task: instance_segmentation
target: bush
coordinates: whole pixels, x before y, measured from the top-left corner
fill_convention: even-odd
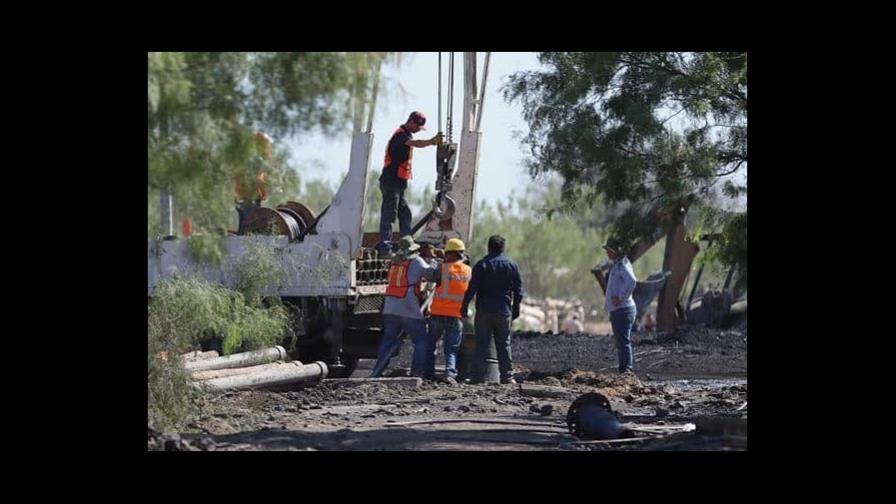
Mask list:
[[[150,317],[148,340],[148,402],[149,424],[159,430],[181,430],[196,411],[197,392],[190,386],[189,377],[181,365],[179,355],[189,345],[170,336],[176,333],[165,330],[165,325],[159,319]]]
[[[181,367],[179,355],[215,340],[220,341],[223,355],[267,347],[280,342],[288,329],[289,317],[284,307],[278,304],[268,307],[248,304],[242,294],[194,277],[176,277],[160,281],[156,286],[155,296],[149,304],[148,323],[149,420],[156,429],[181,428],[195,411],[195,395],[189,383],[189,378]]]

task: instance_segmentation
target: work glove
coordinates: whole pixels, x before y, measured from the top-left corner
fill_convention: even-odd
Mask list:
[[[442,132],[440,132],[430,139],[430,144],[433,145],[442,145],[444,142],[444,136]]]
[[[515,304],[512,308],[512,320],[515,320],[519,318],[520,314],[520,306]]]
[[[466,306],[462,306],[461,311],[461,315],[462,319],[466,319],[469,318],[468,307]]]

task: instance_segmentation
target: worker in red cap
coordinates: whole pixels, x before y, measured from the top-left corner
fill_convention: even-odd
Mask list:
[[[255,170],[255,180],[243,180],[244,174],[236,173],[235,178],[236,209],[238,213],[238,233],[242,234],[244,221],[250,210],[261,206],[261,202],[266,199],[267,195],[265,188],[267,171],[272,160],[272,139],[263,132],[259,131],[254,134],[254,149],[253,154],[250,158],[251,169]],[[256,190],[254,195],[244,187],[250,183],[255,186]]]
[[[413,140],[413,134],[425,129],[426,117],[422,112],[414,111],[409,116],[407,122],[397,128],[387,144],[382,172],[379,179],[382,198],[380,229],[381,239],[376,248],[381,253],[392,252],[392,224],[397,216],[399,223],[399,236],[411,236],[411,212],[404,195],[408,180],[412,179],[412,166],[413,148],[418,148],[442,144],[444,140],[441,131],[428,140]]]

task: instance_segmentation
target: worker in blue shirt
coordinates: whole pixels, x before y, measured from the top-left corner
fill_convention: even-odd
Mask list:
[[[511,322],[519,317],[522,297],[522,284],[517,264],[503,254],[505,246],[505,239],[497,234],[489,238],[487,255],[475,264],[461,309],[461,315],[467,319],[469,303],[476,297],[475,332],[475,363],[473,381],[480,382],[484,380],[485,369],[490,339],[494,338],[499,366],[501,383],[510,384],[516,383],[512,375],[511,330]]]
[[[628,248],[620,238],[611,238],[603,247],[609,259],[613,264],[608,274],[605,307],[609,314],[617,348],[618,368],[619,373],[633,373],[633,349],[630,337],[631,332],[636,316],[636,305],[632,296],[637,280],[630,262],[626,255]]]

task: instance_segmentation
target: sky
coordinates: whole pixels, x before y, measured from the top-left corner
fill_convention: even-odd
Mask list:
[[[486,86],[481,127],[482,135],[476,201],[506,201],[512,193],[522,194],[529,177],[522,163],[527,154],[513,132],[528,133],[528,127],[522,116],[522,106],[507,104],[499,90],[509,74],[520,71],[540,69],[535,53],[492,52]],[[438,131],[438,52],[404,53],[400,67],[384,66],[383,79],[387,92],[383,94],[383,83],[377,98],[373,127],[374,141],[370,170],[381,170],[386,144],[394,130],[406,120],[411,111],[420,110],[427,115],[427,130],[415,134],[415,139],[428,139]],[[348,170],[350,154],[351,132],[330,137],[316,132],[289,144],[293,160],[303,171],[300,175],[303,180],[325,178],[336,188]],[[416,192],[426,185],[435,190],[436,168],[435,147],[418,149],[414,156],[414,177],[410,183]],[[463,52],[455,54],[453,142],[460,142],[460,120],[463,104]],[[447,113],[448,53],[442,53],[442,117],[443,129]],[[477,54],[478,67],[477,82],[481,83],[485,52]],[[398,91],[399,85],[405,90],[404,96]]]
[[[520,140],[529,130],[519,104],[507,104],[499,90],[510,74],[521,71],[544,70],[535,53],[492,52],[487,80],[481,129],[482,133],[476,200],[494,204],[500,201],[506,203],[511,194],[522,195],[530,179],[523,163],[528,156]],[[406,121],[411,111],[419,110],[428,116],[427,130],[415,134],[415,139],[428,139],[438,131],[438,53],[434,52],[403,53],[401,65],[384,65],[382,83],[377,99],[373,127],[374,141],[370,170],[381,170],[386,144],[395,128]],[[304,180],[324,178],[335,190],[348,170],[350,156],[351,132],[330,136],[316,132],[288,143],[292,160],[302,171],[299,176]],[[418,149],[414,156],[414,176],[410,185],[415,193],[428,186],[435,190],[436,166],[435,147]],[[454,96],[454,141],[460,143],[460,120],[463,104],[463,53],[457,51],[455,55]],[[448,52],[442,54],[442,117],[443,131],[447,112]],[[723,197],[718,205],[729,210],[745,210],[746,196],[734,201]],[[485,52],[477,54],[477,83],[481,83]],[[745,167],[732,177],[737,183],[746,182]]]

